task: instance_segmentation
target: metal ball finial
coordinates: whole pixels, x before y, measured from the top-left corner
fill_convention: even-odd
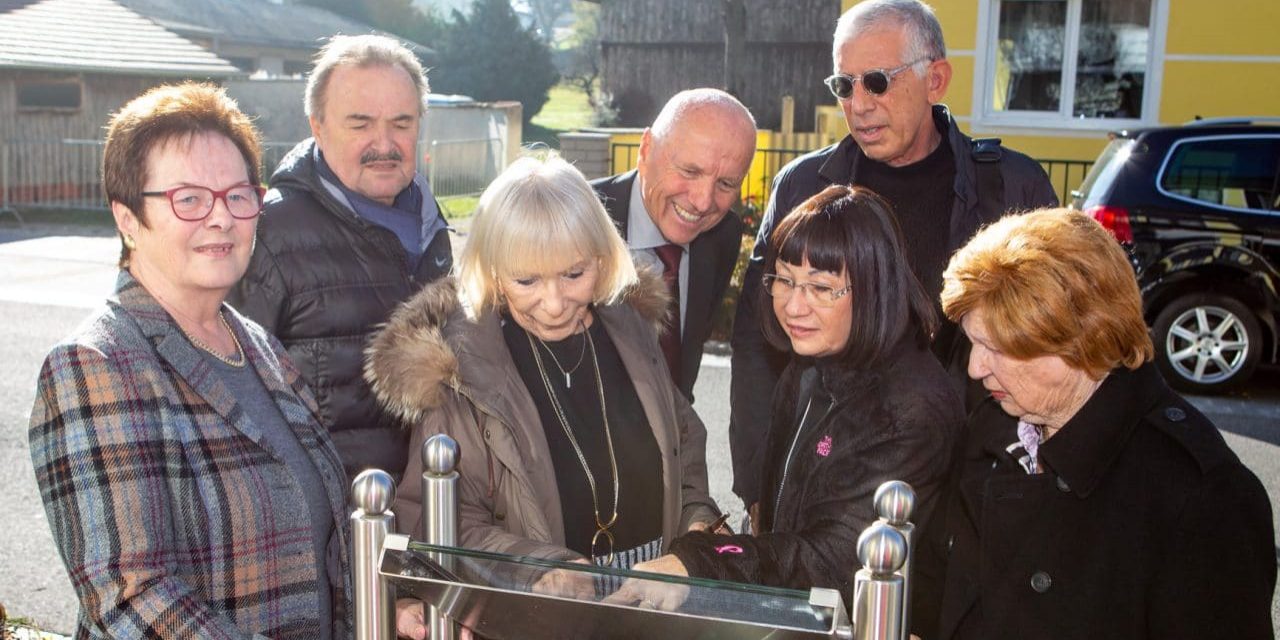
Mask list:
[[[394,500],[395,490],[394,482],[389,474],[379,469],[367,469],[359,474],[352,483],[352,496],[355,506],[368,514],[382,514],[389,509]]]
[[[877,574],[893,573],[902,567],[907,558],[907,541],[901,533],[883,522],[877,521],[864,530],[857,540],[857,553],[860,561],[864,567]]]
[[[873,499],[877,516],[896,526],[902,526],[908,523],[914,511],[916,498],[913,488],[906,482],[894,480],[882,483],[877,489]]]
[[[440,476],[448,475],[454,472],[459,461],[461,455],[459,446],[455,440],[446,434],[436,434],[427,439],[422,445],[421,452],[424,469],[427,473]]]

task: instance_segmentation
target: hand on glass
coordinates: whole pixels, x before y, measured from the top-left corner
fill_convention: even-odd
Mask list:
[[[531,588],[533,592],[539,594],[559,596],[583,600],[595,600],[594,576],[590,573],[560,569],[553,569],[543,574]],[[572,562],[579,564],[590,565],[589,561],[585,559],[577,559]]]
[[[641,608],[668,611],[674,611],[683,604],[688,595],[688,586],[638,578],[630,578],[613,594],[603,601],[607,603],[637,605]],[[633,570],[687,577],[688,573],[682,562],[674,555],[665,555],[654,560],[634,565]]]

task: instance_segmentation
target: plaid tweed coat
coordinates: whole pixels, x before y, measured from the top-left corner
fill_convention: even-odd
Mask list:
[[[351,636],[344,470],[330,439],[318,422],[314,398],[278,342],[228,306],[223,308],[248,358],[324,480],[335,528],[329,556],[339,564],[329,568],[334,586],[318,585],[309,515],[302,489],[280,458],[266,447],[260,430],[167,313],[128,272],[121,271],[114,296],[47,356],[41,371],[28,434],[37,482],[55,539],[81,604],[76,637],[314,638],[319,635],[318,595],[332,596],[335,639]]]

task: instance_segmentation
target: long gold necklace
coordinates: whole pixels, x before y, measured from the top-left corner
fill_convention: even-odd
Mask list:
[[[179,328],[192,344],[202,350],[208,353],[222,362],[233,367],[241,367],[245,366],[247,360],[245,357],[243,349],[235,333],[231,328],[225,317],[224,313],[220,311],[218,315],[221,322],[231,336],[235,347],[235,359],[223,355],[179,325]]]
[[[571,388],[571,375],[578,370],[583,362],[588,342],[584,339],[578,360],[572,369],[566,370],[559,362],[557,357],[547,344],[539,336],[537,340],[552,358],[555,365],[565,379],[566,388]],[[583,333],[587,332],[584,326],[580,319],[579,326],[583,328]]]
[[[593,505],[593,514],[597,529],[591,540],[591,555],[596,557],[595,548],[602,535],[609,544],[609,552],[604,564],[612,564],[614,557],[614,537],[610,530],[617,522],[620,484],[617,464],[607,414],[607,410],[597,355],[589,329],[586,333],[587,345],[591,352],[602,416],[612,474],[614,499],[612,516],[607,523],[602,521],[599,506],[596,482],[580,446],[569,425],[565,414],[551,384],[542,359],[531,334],[525,331],[538,369],[554,411],[563,430],[574,450],[585,474],[591,490]]]

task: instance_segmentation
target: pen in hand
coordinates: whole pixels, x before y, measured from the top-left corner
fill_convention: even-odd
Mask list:
[[[726,535],[733,535],[734,533],[731,527],[727,523],[729,518],[729,514],[722,514],[705,529],[712,533],[722,533]]]

